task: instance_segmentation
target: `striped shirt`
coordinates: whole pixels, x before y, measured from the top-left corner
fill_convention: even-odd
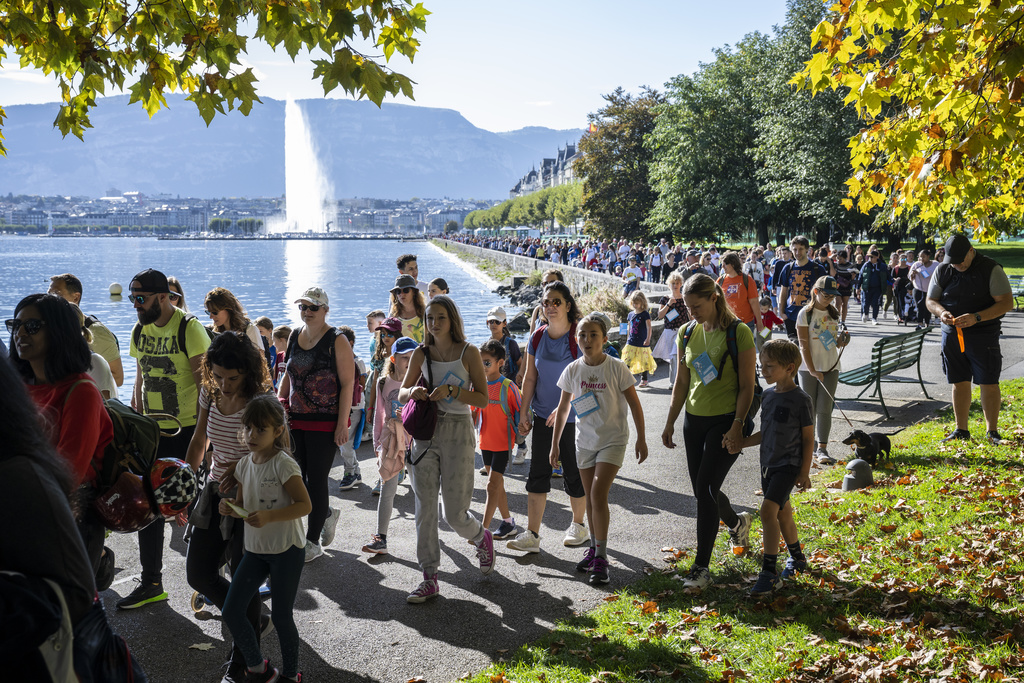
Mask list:
[[[215,400],[211,400],[203,387],[200,392],[200,410],[204,413],[209,410],[207,422],[207,436],[213,446],[213,463],[211,471],[211,477],[220,482],[228,466],[248,454],[248,449],[241,441],[240,434],[241,426],[241,418],[244,408],[233,414],[225,415],[221,413]]]

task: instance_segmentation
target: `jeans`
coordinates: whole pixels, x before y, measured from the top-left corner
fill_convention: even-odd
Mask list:
[[[879,310],[880,302],[882,295],[882,290],[879,288],[873,288],[864,290],[865,301],[864,302],[863,313],[870,316],[873,320],[877,319]]]
[[[139,539],[140,562],[142,567],[141,580],[143,584],[152,583],[162,583],[162,560],[165,536],[165,520],[161,517],[151,524],[138,532]],[[178,434],[173,437],[161,437],[158,448],[157,458],[174,458],[185,460],[189,444],[195,429],[195,425],[183,426]]]
[[[261,665],[264,659],[255,630],[247,617],[248,604],[269,575],[274,627],[278,635],[282,657],[281,673],[286,677],[294,679],[298,672],[298,658],[299,638],[293,617],[293,607],[304,562],[304,548],[292,546],[281,554],[261,554],[246,552],[230,585],[222,613],[223,618],[244,658],[246,666],[251,668]]]
[[[718,495],[724,480],[739,454],[730,454],[722,445],[722,438],[732,425],[735,413],[716,416],[698,416],[685,412],[683,426],[683,438],[689,475],[697,507],[697,549],[694,566],[709,568],[712,553],[719,530],[719,517]]]
[[[330,513],[329,504],[329,475],[337,449],[334,442],[334,433],[293,429],[291,433],[295,447],[294,455],[302,474],[303,482],[306,487],[310,497],[312,509],[308,517],[307,540],[314,544],[319,544],[322,528]]]
[[[339,449],[341,458],[343,462],[345,474],[360,474],[360,469],[354,446],[354,439],[358,430],[361,428],[362,409],[351,410],[349,433],[349,438]]]

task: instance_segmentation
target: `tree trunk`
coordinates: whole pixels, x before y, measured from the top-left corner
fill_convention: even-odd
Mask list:
[[[769,239],[769,235],[768,226],[766,221],[758,221],[755,226],[756,234],[756,240],[758,245],[763,246],[767,244]]]

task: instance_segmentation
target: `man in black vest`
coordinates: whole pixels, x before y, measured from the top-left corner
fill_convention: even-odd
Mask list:
[[[956,427],[943,441],[971,439],[968,429],[968,416],[971,399],[972,380],[980,386],[981,402],[989,441],[995,444],[1003,442],[998,432],[998,416],[1001,399],[999,381],[1002,360],[999,343],[1001,317],[1014,306],[1011,289],[1003,268],[993,260],[977,252],[964,234],[955,234],[945,243],[945,258],[932,277],[927,296],[927,309],[941,320],[942,336],[941,353],[947,380],[953,385],[952,395]]]

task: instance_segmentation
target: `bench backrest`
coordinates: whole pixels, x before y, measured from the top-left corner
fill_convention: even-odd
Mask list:
[[[899,370],[915,366],[918,362],[925,335],[931,328],[924,329],[884,338],[875,342],[872,349],[872,364],[876,372],[883,376]]]

